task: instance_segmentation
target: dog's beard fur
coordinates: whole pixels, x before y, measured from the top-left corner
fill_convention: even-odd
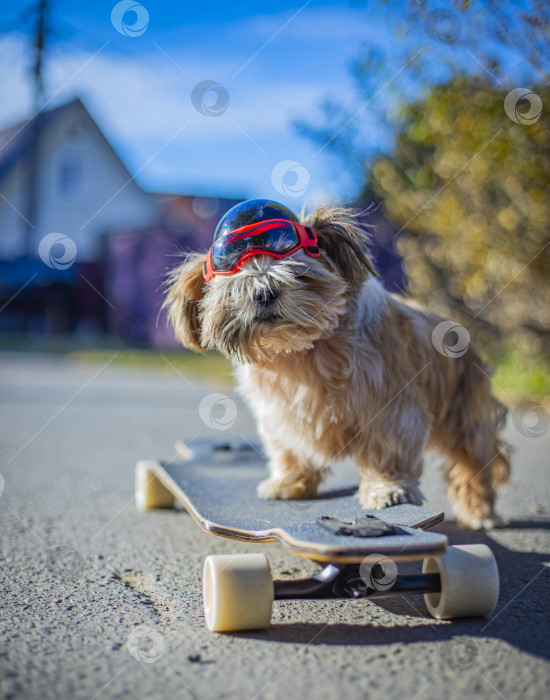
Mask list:
[[[198,351],[215,348],[238,363],[240,387],[257,418],[259,431],[270,461],[271,477],[260,485],[259,494],[265,498],[313,498],[331,460],[349,455],[356,460],[362,475],[359,497],[364,508],[377,508],[401,502],[421,503],[419,484],[424,446],[436,447],[447,456],[448,492],[460,521],[474,528],[494,524],[494,486],[507,480],[510,469],[506,449],[498,436],[503,408],[493,399],[481,359],[472,346],[462,358],[447,358],[434,349],[431,332],[441,320],[433,314],[389,295],[375,280],[375,272],[366,249],[368,234],[351,211],[335,207],[320,209],[305,222],[317,232],[322,257],[312,258],[302,251],[281,261],[266,255],[249,259],[235,275],[218,275],[206,286],[202,274],[205,255],[193,254],[170,274],[165,306],[181,344]]]
[[[338,274],[322,262],[301,252],[300,256],[279,260],[266,256],[254,257],[234,275],[214,277],[207,293],[199,303],[199,312],[204,346],[209,349],[216,349],[228,357],[242,363],[254,363],[270,361],[278,354],[286,354],[311,349],[316,341],[329,335],[337,325],[339,315],[344,312],[346,304],[345,296],[348,286]]]

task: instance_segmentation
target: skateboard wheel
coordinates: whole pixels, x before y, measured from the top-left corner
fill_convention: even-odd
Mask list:
[[[205,561],[203,575],[203,597],[206,622],[208,629],[215,632],[227,632],[267,628],[270,623],[274,593],[274,587],[269,562],[265,554],[252,554],[226,555],[209,555]]]
[[[158,478],[153,467],[154,463],[145,460],[137,462],[135,470],[135,500],[138,510],[143,511],[156,508],[173,508],[175,503],[175,497]]]
[[[439,573],[441,578],[441,592],[425,594],[424,599],[430,615],[438,619],[446,619],[485,616],[491,613],[497,604],[499,592],[499,576],[495,559],[490,549],[484,545],[462,545],[458,546],[449,546],[444,556],[426,558],[423,563],[423,573]]]

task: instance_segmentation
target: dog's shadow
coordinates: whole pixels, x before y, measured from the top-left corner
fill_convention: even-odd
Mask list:
[[[342,487],[337,487],[331,488],[325,491],[321,491],[317,497],[311,500],[319,501],[328,499],[343,498],[349,497],[354,495],[358,493],[359,487],[357,486],[344,486]]]
[[[546,659],[550,658],[550,649],[547,643],[548,616],[546,571],[550,555],[546,553],[513,551],[499,544],[489,533],[464,530],[453,522],[445,522],[432,529],[447,535],[450,544],[469,544],[480,543],[488,545],[496,556],[500,577],[500,593],[497,608],[489,617],[442,621],[431,618],[426,610],[422,596],[412,596],[380,599],[371,602],[394,614],[403,616],[403,621],[389,626],[369,625],[368,608],[362,610],[362,623],[319,622],[309,623],[275,624],[263,631],[238,633],[239,637],[306,645],[382,645],[396,643],[446,642],[458,636],[500,639],[521,650]],[[512,521],[504,529],[550,529],[550,521],[545,519]],[[414,624],[406,624],[406,616],[415,618]],[[362,601],[352,601],[354,606]]]

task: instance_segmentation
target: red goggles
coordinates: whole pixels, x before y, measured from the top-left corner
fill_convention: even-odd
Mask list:
[[[231,275],[237,272],[244,261],[253,256],[260,255],[268,255],[277,259],[283,259],[302,248],[309,256],[319,257],[318,239],[313,229],[287,220],[272,219],[260,223],[250,224],[234,230],[217,239],[208,252],[203,271],[204,277],[207,283],[216,275]]]

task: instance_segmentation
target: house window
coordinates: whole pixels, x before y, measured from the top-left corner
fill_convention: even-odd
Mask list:
[[[58,180],[60,193],[63,198],[69,200],[75,200],[82,194],[84,181],[83,174],[83,167],[81,158],[74,154],[66,154],[61,158],[58,168]]]
[[[77,115],[66,125],[65,130],[65,137],[67,141],[76,142],[81,140],[86,130],[86,126],[85,121],[82,115]]]

